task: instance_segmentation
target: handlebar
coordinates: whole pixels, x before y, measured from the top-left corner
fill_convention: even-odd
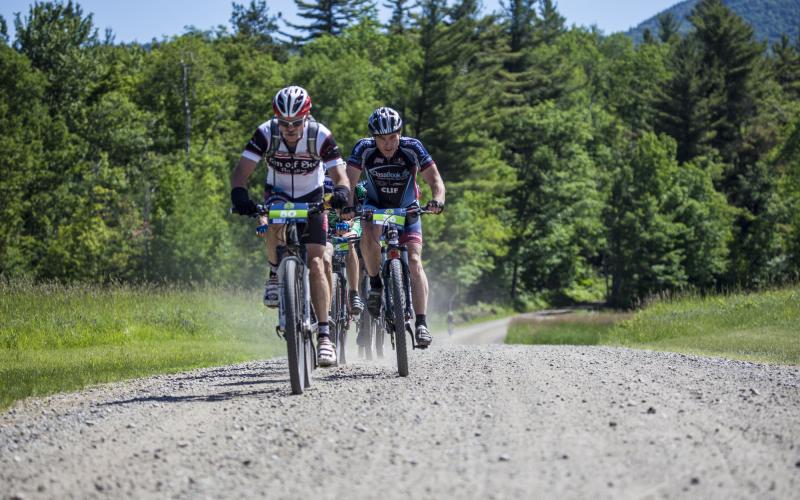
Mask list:
[[[256,204],[256,212],[252,214],[247,214],[249,217],[268,216],[272,204]],[[327,208],[322,203],[308,203],[308,210],[309,216],[320,212]],[[237,214],[235,207],[229,207],[229,214]]]

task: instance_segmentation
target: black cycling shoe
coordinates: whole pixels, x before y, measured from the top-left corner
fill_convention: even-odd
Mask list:
[[[379,318],[382,302],[382,296],[383,290],[374,288],[369,291],[369,294],[367,300],[367,307],[371,315],[375,318]]]
[[[427,348],[432,342],[432,337],[429,332],[425,325],[417,325],[415,333],[416,337],[417,347],[422,348]]]

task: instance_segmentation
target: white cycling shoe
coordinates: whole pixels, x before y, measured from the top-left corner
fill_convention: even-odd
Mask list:
[[[279,305],[279,286],[278,279],[277,275],[271,275],[265,284],[265,288],[263,300],[265,306],[269,308],[277,308]]]
[[[319,367],[328,367],[336,365],[337,361],[335,347],[328,336],[319,336],[317,340],[317,359]]]

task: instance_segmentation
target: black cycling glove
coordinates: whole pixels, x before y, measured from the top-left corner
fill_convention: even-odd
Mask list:
[[[331,207],[335,209],[341,209],[347,207],[349,204],[350,196],[350,192],[349,188],[345,186],[338,185],[334,187],[333,195],[331,199]]]
[[[434,213],[440,213],[445,210],[444,209],[445,205],[436,200],[430,200],[427,205],[425,209]]]
[[[236,212],[241,215],[252,215],[258,212],[256,205],[249,197],[247,190],[241,187],[234,187],[231,192],[231,201]]]

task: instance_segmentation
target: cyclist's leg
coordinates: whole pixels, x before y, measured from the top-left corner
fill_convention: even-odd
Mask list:
[[[311,299],[317,319],[319,323],[328,323],[328,313],[330,306],[330,289],[328,280],[325,272],[324,259],[325,245],[308,243],[306,247],[311,293]]]
[[[266,231],[260,235],[265,239],[267,259],[269,264],[269,269],[264,291],[263,298],[264,305],[271,308],[279,307],[279,288],[277,272],[278,264],[277,248],[281,245],[285,245],[285,227],[282,225],[270,225]],[[267,224],[266,218],[261,218],[261,224]]]
[[[333,293],[332,266],[332,262],[334,251],[333,245],[329,242],[327,242],[324,248],[324,261],[325,273],[329,288],[329,293],[331,297]]]
[[[380,275],[381,255],[380,239],[381,233],[381,226],[374,224],[367,224],[363,226],[362,238],[360,245],[362,255],[365,267],[370,280],[370,290],[367,300],[367,307],[374,318],[379,316],[382,301],[383,285]]]
[[[285,235],[285,226],[282,224],[276,224],[272,225],[269,225],[266,234],[266,247],[268,260],[271,265],[275,265],[279,264],[278,260],[277,251],[278,246],[283,246],[286,244]]]
[[[407,219],[406,227],[400,240],[406,246],[408,253],[408,260],[412,291],[412,299],[415,316],[415,333],[418,346],[423,347],[429,346],[432,340],[427,328],[426,316],[428,293],[428,280],[422,265],[421,255],[422,251],[422,230],[421,217]]]
[[[369,276],[374,277],[378,275],[380,271],[380,263],[381,255],[380,238],[382,233],[381,226],[372,223],[362,222],[362,235],[360,247],[366,269]],[[364,209],[367,210],[374,207],[365,204]]]
[[[360,268],[358,256],[355,247],[355,243],[351,243],[348,250],[348,254],[346,258],[346,270],[348,285],[348,301],[350,312],[356,315],[360,314],[363,310],[364,305],[362,299],[359,295],[358,289],[360,282]]]
[[[307,222],[302,229],[301,243],[305,244],[311,291],[311,299],[318,322],[327,325],[330,305],[330,282],[326,274],[325,263],[325,252],[327,241],[327,219],[323,213],[318,213],[308,217]]]
[[[414,311],[417,316],[426,314],[428,293],[428,284],[427,277],[422,264],[421,254],[422,252],[422,243],[408,242],[406,246],[408,250],[408,261],[411,278],[412,294],[413,305]]]
[[[349,245],[349,250],[346,259],[346,269],[349,289],[352,291],[357,291],[359,280],[359,262],[354,242]]]

